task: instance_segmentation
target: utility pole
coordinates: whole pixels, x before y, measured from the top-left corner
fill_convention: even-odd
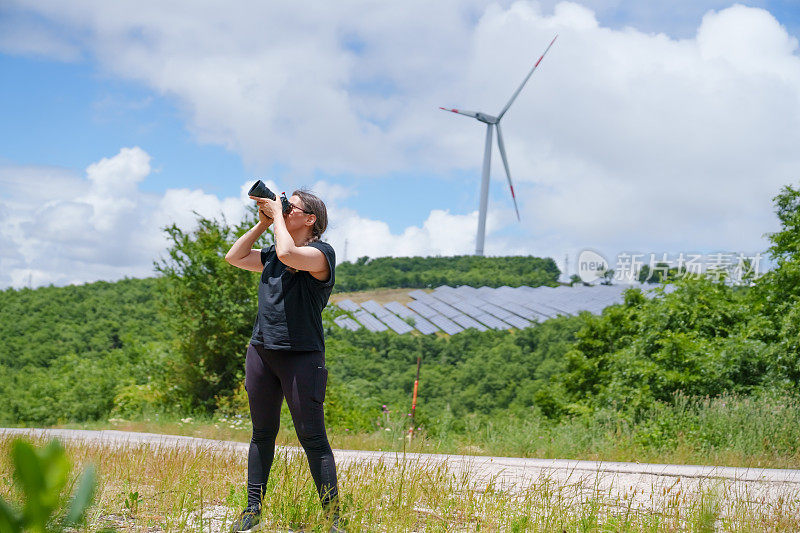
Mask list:
[[[415,426],[415,412],[417,400],[419,377],[421,361],[421,355],[418,355],[417,364],[416,374],[416,378],[414,384],[412,400],[411,413],[411,426],[409,432],[409,438],[413,437],[414,430]]]

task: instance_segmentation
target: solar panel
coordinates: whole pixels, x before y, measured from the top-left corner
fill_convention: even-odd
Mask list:
[[[494,291],[495,290],[489,287],[484,286],[475,290],[475,296],[491,298]]]
[[[474,287],[468,286],[460,286],[454,289],[454,293],[464,298],[472,297],[476,295],[477,291]]]
[[[439,313],[449,318],[452,318],[457,315],[460,314],[458,310],[440,301],[430,302],[429,306]]]
[[[547,293],[537,292],[535,293],[529,292],[527,298],[519,301],[522,305],[547,316],[553,317],[559,314],[570,314],[561,307],[558,301],[560,298],[554,298],[554,294],[551,292]]]
[[[360,306],[351,300],[350,299],[346,299],[338,302],[336,305],[340,308],[346,311],[354,312],[360,309]]]
[[[365,309],[371,313],[379,318],[382,318],[391,313],[386,310],[379,304],[373,300],[369,300],[361,304],[361,307]]]
[[[537,313],[547,318],[555,318],[557,311],[549,307],[539,304],[535,304],[531,303],[529,304],[525,304],[526,307],[530,308]]]
[[[334,322],[339,326],[343,328],[355,331],[361,328],[361,325],[352,319],[344,315],[339,316],[334,318]]]
[[[453,303],[453,307],[465,314],[474,317],[478,314],[484,313],[477,307],[467,302],[462,301],[454,304]],[[483,301],[480,302],[483,303]]]
[[[511,313],[493,304],[489,303],[485,303],[479,306],[479,308],[486,313],[488,313],[504,321],[506,317],[511,316]]]
[[[432,322],[445,332],[451,335],[458,333],[465,329],[448,318],[444,316],[436,314],[435,316],[430,317],[431,322]]]
[[[523,329],[528,327],[532,324],[529,321],[515,315],[511,315],[503,320],[511,325],[519,329]]]
[[[466,329],[470,328],[474,328],[480,331],[486,331],[487,328],[482,324],[474,319],[468,316],[461,314],[453,317],[452,320],[458,324]]]
[[[416,299],[415,301],[419,302],[424,303],[430,306],[431,303],[440,302],[440,300],[430,295],[426,294],[425,294]]]
[[[354,313],[356,319],[365,327],[369,330],[374,332],[385,331],[388,327],[376,318],[374,316],[363,310],[359,310]]]
[[[533,287],[528,286],[491,288],[486,286],[478,288],[467,286],[452,287],[445,285],[436,288],[430,293],[416,289],[408,294],[415,299],[406,306],[397,302],[391,302],[383,306],[373,300],[358,304],[349,299],[338,302],[336,306],[355,314],[357,320],[372,331],[392,330],[402,334],[415,329],[424,334],[435,333],[440,328],[448,334],[455,334],[467,328],[483,330],[487,327],[496,329],[521,328],[529,327],[534,323],[561,315],[574,315],[584,311],[599,315],[606,307],[624,302],[624,291],[631,287],[640,288],[648,299],[657,295],[653,289],[661,285],[633,283],[609,285],[598,284],[589,286],[582,285],[551,287],[547,286]],[[348,317],[342,316],[334,319],[335,324],[348,329],[357,329],[362,326]],[[676,289],[675,285],[666,285],[665,293]],[[414,320],[413,329],[404,319]]]
[[[414,319],[414,326],[417,330],[426,335],[436,333],[440,329],[436,326],[430,322],[426,319],[418,315],[415,315]]]
[[[408,308],[402,304],[398,302],[393,301],[386,304],[385,308],[391,312],[403,318],[407,318],[415,316],[416,314]]]
[[[431,294],[453,294],[457,292],[456,289],[447,285],[443,285],[436,288],[435,288]]]
[[[497,300],[495,304],[521,317],[530,320],[540,319],[543,316],[536,312],[515,302],[509,301]]]
[[[461,301],[462,298],[456,292],[446,291],[439,292],[435,291],[432,296],[439,300],[448,304],[451,304],[455,302]]]
[[[553,300],[547,304],[566,314],[576,314],[579,309],[585,304],[585,302],[575,301],[570,298],[562,298],[564,297]]]
[[[603,304],[597,303],[593,303],[589,305],[584,309],[594,314],[599,314],[603,311],[602,310],[609,306]]]
[[[487,326],[493,329],[499,330],[504,329],[510,329],[511,326],[500,320],[488,314],[483,314],[474,318]]]
[[[411,332],[415,328],[413,328],[407,323],[395,315],[387,312],[386,316],[381,317],[382,321],[387,325],[394,331],[399,334],[403,334]]]
[[[426,304],[420,301],[413,301],[406,305],[424,317],[429,319],[434,316],[438,314],[438,313]]]
[[[557,316],[562,315],[568,316],[572,314],[568,311],[562,305],[558,304],[550,304],[538,303],[538,307],[543,310],[548,310],[548,313],[553,317]]]
[[[414,322],[414,327],[423,334],[432,334],[439,330],[437,327],[421,316],[405,306],[404,306],[398,302],[390,302],[386,304],[385,308],[398,315],[403,318],[411,318]]]

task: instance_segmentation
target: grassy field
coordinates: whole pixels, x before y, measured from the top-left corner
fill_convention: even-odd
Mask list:
[[[479,455],[707,465],[768,468],[800,468],[800,400],[782,396],[755,398],[724,396],[716,399],[689,399],[677,396],[675,405],[655,407],[640,423],[631,425],[618,418],[568,419],[554,424],[540,418],[515,419],[506,415],[487,422],[467,416],[465,432],[441,432],[433,438],[421,430],[409,441],[404,418],[396,419],[382,418],[379,430],[358,433],[339,428],[328,428],[332,447],[342,449],[444,453]],[[110,419],[106,421],[68,424],[53,427],[81,429],[112,429],[193,436],[247,442],[251,439],[251,425],[248,415],[197,418],[169,416],[162,413],[142,417],[136,420]],[[278,444],[298,446],[293,428],[285,415],[278,438]]]
[[[474,486],[467,475],[454,475],[443,465],[426,466],[403,461],[390,466],[380,462],[340,465],[339,472],[342,517],[349,531],[512,531],[585,531],[797,531],[800,527],[798,501],[779,501],[776,505],[752,500],[748,495],[725,493],[713,485],[706,485],[695,493],[664,494],[643,503],[635,491],[611,498],[607,492],[543,477],[530,485],[504,489],[490,481],[488,485]],[[97,466],[99,482],[95,505],[88,515],[87,532],[110,526],[129,531],[224,531],[245,503],[246,454],[199,448],[182,451],[166,447],[142,445],[123,447],[70,443],[66,445],[71,462],[79,467],[90,462]],[[266,531],[327,531],[326,517],[322,514],[304,456],[277,454],[264,502]],[[11,437],[0,437],[0,495],[16,504],[8,460]],[[44,445],[44,440],[32,439],[35,444]],[[77,478],[78,468],[71,474]]]
[[[334,304],[345,299],[349,299],[359,304],[370,300],[374,300],[381,304],[385,304],[394,301],[404,304],[414,301],[407,293],[418,289],[398,288],[395,289],[377,289],[365,291],[335,293],[331,295],[330,302]],[[430,290],[424,289],[419,289],[425,292],[431,292]]]

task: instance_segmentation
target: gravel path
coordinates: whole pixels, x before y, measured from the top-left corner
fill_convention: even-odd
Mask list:
[[[456,474],[464,474],[478,486],[484,486],[493,480],[495,487],[512,490],[542,482],[546,480],[571,487],[577,496],[604,497],[614,501],[630,501],[637,507],[650,507],[662,505],[665,498],[673,497],[677,493],[694,493],[713,488],[725,502],[775,506],[793,513],[800,509],[800,469],[735,468],[731,467],[539,459],[410,453],[384,452],[349,450],[333,450],[337,464],[370,461],[383,461],[387,464],[394,464],[402,460],[435,466],[443,462]],[[192,437],[106,430],[0,428],[0,433],[8,433],[58,437],[65,441],[76,440],[115,445],[199,446],[222,450],[227,449],[247,455],[249,443],[222,441]],[[286,447],[282,449],[289,453],[301,453],[299,448]]]

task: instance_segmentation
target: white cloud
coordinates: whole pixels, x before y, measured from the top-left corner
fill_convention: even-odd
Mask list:
[[[140,191],[137,185],[151,173],[150,155],[139,147],[121,149],[119,153],[89,165],[85,177],[74,176],[56,169],[28,167],[0,167],[0,287],[53,284],[59,285],[105,279],[153,276],[152,261],[163,256],[169,242],[162,228],[173,223],[186,231],[196,228],[196,213],[209,218],[225,217],[230,225],[242,220],[251,201],[247,197],[251,182],[242,184],[239,196],[222,198],[197,189],[168,189],[161,196]],[[328,204],[330,223],[325,238],[340,251],[340,261],[344,259],[345,239],[352,259],[361,255],[444,255],[469,253],[473,244],[472,238],[477,224],[477,214],[454,215],[438,210],[433,211],[421,227],[410,226],[400,234],[392,234],[385,222],[363,218],[356,213],[339,207],[338,203],[353,192],[346,188],[319,180],[312,188]],[[489,232],[497,228],[496,217],[489,217]],[[276,183],[267,180],[266,185],[277,192]]]
[[[697,30],[679,38],[634,28],[613,29],[598,23],[596,12],[641,4],[626,1],[484,3],[476,1],[377,3],[358,1],[330,3],[243,3],[225,10],[210,2],[193,3],[190,9],[177,4],[120,2],[38,0],[17,5],[82,38],[83,47],[107,73],[138,81],[179,102],[198,141],[218,143],[240,153],[249,167],[265,169],[281,164],[301,180],[317,173],[375,175],[423,170],[430,173],[467,169],[479,172],[483,130],[471,120],[437,111],[437,105],[462,107],[497,113],[555,32],[561,37],[504,120],[504,134],[526,229],[486,243],[561,257],[568,246],[591,246],[605,250],[764,249],[763,232],[776,230],[771,199],[783,184],[796,180],[800,159],[800,61],[797,41],[767,10],[712,1]],[[360,245],[372,255],[399,255],[418,250],[470,253],[474,231],[463,230],[475,215],[450,214],[445,202],[424,221],[410,221],[402,234],[393,236],[385,223],[345,212],[331,236],[348,238],[348,256],[357,257]],[[184,202],[233,210],[235,206],[202,193],[172,191],[152,210],[178,210]],[[100,226],[118,221],[119,213],[94,211],[92,221]],[[493,188],[506,187],[496,151],[493,158]],[[697,3],[681,0],[680,9],[697,9]],[[330,190],[331,198],[350,192]]]
[[[9,10],[7,6],[0,6],[0,51],[4,53],[29,55],[56,59],[62,61],[76,61],[80,59],[81,55],[80,47],[59,34],[53,27],[44,26],[38,21],[22,13]]]
[[[352,261],[363,256],[377,257],[386,256],[425,256],[470,254],[474,249],[474,238],[478,220],[477,211],[466,215],[453,215],[447,211],[433,210],[421,226],[412,226],[405,228],[401,234],[392,234],[387,222],[361,217],[353,210],[330,208],[330,228],[326,237],[340,254],[340,259]],[[494,229],[490,219],[489,230]]]
[[[88,166],[85,179],[56,169],[40,167],[0,167],[0,252],[0,286],[55,283],[66,284],[102,279],[117,279],[125,276],[138,277],[152,275],[152,262],[168,243],[161,229],[172,221],[189,230],[195,224],[192,209],[209,218],[224,213],[231,220],[239,221],[244,213],[244,202],[239,198],[220,199],[197,190],[168,190],[160,197],[140,191],[137,186],[150,172],[150,156],[139,147],[124,148],[115,156],[103,159]]]

